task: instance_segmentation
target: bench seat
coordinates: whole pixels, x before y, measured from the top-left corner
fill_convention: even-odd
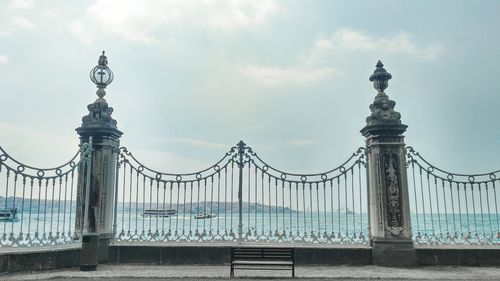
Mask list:
[[[294,248],[279,248],[233,247],[231,250],[231,262],[230,277],[234,277],[234,269],[245,270],[292,270],[292,277],[295,277],[295,269]]]
[[[277,265],[292,266],[295,264],[291,261],[235,261],[234,260],[233,265],[271,265],[269,266]]]

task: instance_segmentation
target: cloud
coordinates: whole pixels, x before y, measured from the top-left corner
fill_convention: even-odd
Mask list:
[[[318,141],[308,139],[304,139],[298,138],[296,139],[292,139],[286,142],[288,143],[285,143],[291,146],[306,146],[313,145],[318,143]]]
[[[322,49],[329,49],[333,47],[333,46],[332,42],[326,39],[322,38],[319,38],[315,43],[315,48]]]
[[[187,25],[193,25],[201,27],[209,27],[227,30],[233,30],[261,25],[267,21],[278,9],[277,3],[273,0],[223,0],[201,1],[168,0],[164,1],[158,0],[145,0],[141,1],[129,0],[98,0],[88,8],[88,13],[92,21],[100,23],[103,27],[128,39],[139,41],[147,44],[154,43],[156,39],[154,33],[167,26],[180,24]]]
[[[402,34],[389,38],[377,38],[361,32],[346,28],[341,28],[336,31],[330,36],[326,38],[322,37],[316,40],[313,51],[323,51],[326,49],[333,49],[351,51],[374,51],[380,53],[385,53],[407,55],[418,57],[424,59],[434,59],[442,52],[442,47],[438,45],[432,45],[425,47],[419,46],[413,42],[408,34]]]
[[[165,151],[151,150],[139,150],[135,151],[131,151],[136,158],[144,165],[154,170],[167,173],[182,173],[191,172],[199,170],[204,169],[211,166],[211,164],[198,159],[190,158],[183,157],[170,152]]]
[[[1,55],[0,53],[0,64],[5,64],[9,62],[9,57],[5,55]]]
[[[16,8],[24,9],[33,7],[35,5],[35,1],[33,0],[12,0],[10,4],[11,7]]]
[[[229,145],[219,143],[211,142],[205,140],[190,138],[171,138],[167,139],[153,139],[150,141],[157,142],[166,142],[173,143],[182,144],[195,147],[199,147],[211,149],[215,149],[226,150],[230,149]]]
[[[17,17],[11,19],[11,25],[15,28],[21,28],[30,29],[34,29],[35,25],[29,20],[25,18]]]
[[[208,1],[206,2],[209,13],[207,15],[207,22],[212,26],[224,29],[246,28],[262,24],[279,9],[276,1],[262,0],[254,1],[244,0],[229,0],[227,1]]]
[[[78,150],[78,138],[75,136],[70,137],[65,135],[59,135],[33,127],[21,125],[5,123],[0,123],[0,145],[14,158],[29,165],[37,167],[53,167],[64,163],[70,159]]]
[[[11,35],[14,31],[21,29],[33,29],[35,28],[35,24],[29,20],[25,18],[21,17],[6,17],[5,20],[4,29],[0,31],[0,37],[3,37]]]
[[[83,43],[88,45],[89,44],[93,41],[92,40],[89,35],[85,32],[84,28],[81,22],[77,21],[73,21],[68,24],[68,29],[71,34]]]
[[[292,68],[284,68],[268,66],[263,66],[247,65],[238,69],[239,72],[245,76],[252,79],[265,86],[273,86],[286,85],[291,83],[294,84],[305,85],[321,81],[336,76],[341,72],[332,67],[312,69]]]

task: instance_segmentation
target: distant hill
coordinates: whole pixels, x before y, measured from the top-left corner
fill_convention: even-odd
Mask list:
[[[238,212],[239,208],[238,202],[222,202],[205,201],[200,202],[172,204],[159,202],[157,207],[156,202],[149,203],[135,202],[119,202],[117,207],[119,213],[124,212],[141,213],[146,209],[174,209],[181,213],[189,213],[194,214],[206,212],[218,213],[231,212]],[[31,200],[31,213],[42,213],[45,211],[48,213],[55,212],[64,212],[64,206],[66,206],[66,212],[69,212],[70,205],[74,210],[76,207],[76,201],[70,200],[53,201],[48,199],[36,199]],[[290,213],[303,212],[285,207],[268,205],[257,203],[253,203],[243,202],[242,207],[244,213],[259,213],[263,212],[267,213],[271,212],[278,213]],[[9,197],[6,199],[0,195],[0,209],[17,207],[19,212],[24,212],[26,213],[30,211],[30,198],[24,198],[24,207],[22,198],[18,197]],[[345,213],[345,209],[333,211],[336,213]],[[349,209],[347,209],[347,213],[354,213]],[[52,206],[54,210],[52,212]]]

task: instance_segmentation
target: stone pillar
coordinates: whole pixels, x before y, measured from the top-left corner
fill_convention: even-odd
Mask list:
[[[366,138],[367,155],[369,228],[370,242],[372,249],[372,258],[374,264],[390,266],[411,266],[416,264],[415,250],[413,246],[406,167],[404,135],[402,135],[406,130],[407,126],[401,123],[401,115],[394,110],[395,102],[388,97],[384,91],[388,86],[388,80],[393,77],[383,68],[383,64],[379,60],[376,69],[369,79],[378,92],[374,101],[370,106],[371,114],[366,120],[366,126],[360,131]]]
[[[106,86],[111,83],[113,76],[111,71],[107,66],[107,59],[103,52],[98,65],[90,73],[92,81],[98,86],[97,94],[99,98],[93,103],[87,106],[89,113],[82,118],[82,126],[76,129],[80,137],[80,144],[89,142],[90,137],[92,137],[92,164],[90,170],[90,176],[88,214],[88,229],[83,228],[87,225],[84,220],[85,216],[86,182],[87,178],[81,173],[85,171],[80,171],[78,184],[77,195],[76,230],[77,236],[81,233],[91,235],[99,235],[98,251],[92,250],[98,256],[99,262],[106,262],[109,256],[108,249],[109,243],[113,236],[113,213],[117,167],[117,159],[119,148],[119,142],[122,132],[117,129],[116,122],[111,116],[113,109],[109,106],[104,98]]]

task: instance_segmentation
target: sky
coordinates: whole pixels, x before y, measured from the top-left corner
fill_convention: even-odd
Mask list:
[[[77,149],[78,137],[75,131],[87,111],[86,106],[98,97],[87,73],[96,65],[100,52],[104,49],[116,80],[107,88],[106,98],[123,133],[121,143],[146,165],[164,172],[189,172],[204,168],[218,160],[233,145],[242,139],[270,164],[282,170],[293,172],[321,172],[338,166],[365,142],[360,133],[376,93],[368,79],[379,58],[393,77],[386,92],[395,102],[403,123],[408,125],[405,141],[432,163],[445,170],[468,173],[498,170],[500,150],[500,88],[498,76],[500,71],[500,1],[382,1],[216,0],[194,1],[172,0],[94,0],[82,1],[42,0],[0,0],[0,145],[19,161],[36,166],[56,166],[73,156]]]

